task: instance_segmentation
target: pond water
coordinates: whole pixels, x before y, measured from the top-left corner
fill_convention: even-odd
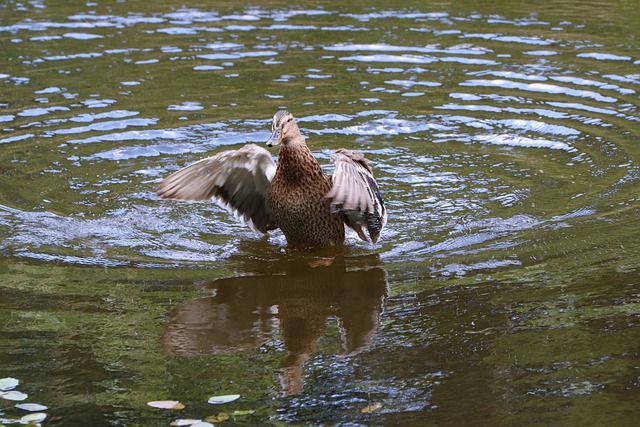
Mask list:
[[[213,417],[224,425],[519,425],[632,425],[640,415],[640,190],[640,90],[639,9],[635,1],[455,2],[244,2],[31,1],[0,4],[0,377],[17,377],[30,402],[48,405],[46,425],[167,425],[177,419]],[[313,152],[327,165],[331,151],[340,147],[362,151],[371,160],[389,212],[389,223],[376,247],[351,239],[343,250],[291,252],[279,231],[264,239],[211,203],[182,203],[157,199],[153,189],[164,176],[208,154],[268,140],[272,115],[281,107],[293,112]],[[10,401],[0,399],[0,422],[24,416]],[[147,401],[179,400],[187,407],[178,411],[149,408]],[[206,403],[209,396],[239,394],[239,400],[218,407]]]

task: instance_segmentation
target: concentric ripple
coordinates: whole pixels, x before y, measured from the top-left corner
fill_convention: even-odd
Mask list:
[[[297,116],[313,150],[326,164],[330,150],[342,146],[363,151],[372,160],[389,208],[390,222],[379,248],[352,241],[350,252],[379,252],[384,260],[401,265],[407,260],[428,264],[429,274],[462,274],[526,264],[536,257],[542,241],[556,252],[582,253],[597,242],[605,246],[609,236],[591,232],[600,221],[614,221],[621,230],[636,226],[633,206],[637,203],[638,161],[636,126],[638,119],[639,56],[634,50],[586,36],[581,21],[550,22],[531,16],[459,15],[443,11],[395,10],[355,13],[329,8],[282,10],[252,7],[240,10],[217,11],[183,8],[169,12],[133,11],[104,13],[91,9],[53,20],[21,18],[18,12],[0,28],[3,43],[9,45],[10,66],[0,76],[9,102],[2,104],[0,146],[4,165],[1,220],[4,252],[19,257],[103,265],[170,265],[220,263],[241,240],[259,239],[212,204],[181,204],[157,200],[152,189],[164,175],[211,152],[264,141],[268,136],[270,116],[279,108],[288,108]],[[278,232],[264,244],[265,254],[282,249],[283,237]],[[392,26],[394,38],[384,32]]]

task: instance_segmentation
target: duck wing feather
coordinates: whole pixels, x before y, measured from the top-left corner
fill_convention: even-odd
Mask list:
[[[341,212],[346,225],[355,230],[361,239],[375,244],[378,239],[387,219],[387,214],[382,196],[369,164],[362,153],[354,152],[344,149],[340,149],[331,154],[331,159],[335,166],[332,176],[332,188],[325,196],[331,200],[332,210]]]
[[[268,191],[276,169],[276,165],[270,153],[265,149],[254,144],[248,144],[237,150],[225,151],[198,161],[172,174],[159,183],[156,191],[161,198],[189,201],[199,201],[214,200],[256,231],[263,233],[278,228],[271,214],[267,203]]]

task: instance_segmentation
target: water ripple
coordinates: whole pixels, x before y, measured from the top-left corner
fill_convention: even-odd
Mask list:
[[[494,80],[474,79],[459,83],[462,86],[485,87],[497,87],[505,89],[513,89],[531,92],[538,92],[550,94],[561,94],[576,97],[592,99],[599,102],[610,103],[614,103],[618,101],[616,98],[605,96],[593,91],[574,89],[562,86],[543,83],[531,83],[531,84],[502,79]]]
[[[412,63],[427,64],[439,61],[436,58],[428,56],[408,55],[392,55],[378,54],[376,55],[357,55],[342,57],[339,60],[348,61],[348,60],[368,63],[375,62]]]
[[[102,131],[100,132],[110,131],[118,129],[125,129],[129,127],[145,127],[153,125],[157,123],[159,119],[144,119],[140,118],[138,119],[134,119],[111,121],[104,121],[85,126],[55,130],[50,133],[64,135],[82,133],[96,131]]]
[[[432,47],[408,46],[399,46],[374,43],[376,44],[336,44],[329,46],[324,46],[323,48],[330,51],[349,52],[365,51],[382,52],[409,52],[432,53],[440,53],[462,55],[482,55],[487,53],[487,49],[479,47],[475,48],[452,47],[443,49]]]
[[[245,58],[254,57],[271,56],[275,56],[279,53],[275,51],[249,51],[251,52],[231,53],[225,53],[205,54],[197,55],[197,57],[201,59],[212,60],[224,60]]]
[[[576,152],[576,149],[563,142],[543,139],[539,138],[530,138],[519,135],[499,134],[485,134],[474,136],[474,139],[480,142],[484,142],[497,145],[507,145],[515,147],[536,148],[544,148],[556,150],[563,150],[569,152]]]
[[[278,108],[291,109],[323,165],[336,145],[360,149],[371,159],[387,196],[391,219],[387,236],[380,251],[385,259],[471,257],[446,261],[430,270],[433,275],[459,275],[494,269],[507,269],[527,262],[516,254],[529,244],[531,229],[573,226],[577,220],[612,210],[604,199],[623,206],[630,203],[622,189],[636,182],[637,157],[627,144],[634,134],[628,124],[638,122],[637,88],[640,82],[631,50],[597,37],[584,37],[585,27],[524,16],[443,13],[424,6],[414,10],[369,9],[356,12],[324,6],[315,8],[230,7],[226,11],[191,7],[135,13],[99,13],[96,6],[57,17],[19,21],[0,27],[0,36],[26,50],[0,76],[7,94],[2,104],[0,144],[10,144],[9,168],[27,166],[39,188],[37,194],[22,187],[4,198],[36,210],[65,209],[57,200],[70,200],[67,216],[54,219],[41,215],[16,214],[15,223],[44,224],[61,247],[58,260],[92,263],[102,257],[120,262],[104,241],[139,261],[170,260],[176,264],[222,259],[241,228],[209,205],[163,204],[163,228],[137,205],[159,206],[152,189],[162,176],[209,152],[268,139],[270,115]],[[56,250],[28,238],[29,228],[23,226],[13,247],[25,244],[24,257],[36,257]],[[135,215],[159,227],[152,231],[136,218],[128,229],[118,221],[114,206],[128,200]],[[74,212],[98,212],[104,205],[104,222],[73,218]],[[193,209],[187,220],[168,221]],[[513,257],[496,255],[507,249],[516,253]],[[304,56],[305,65],[291,70]],[[383,23],[391,28],[381,37]]]
[[[630,61],[632,58],[628,56],[622,56],[613,54],[605,53],[600,53],[592,52],[590,53],[581,53],[576,55],[577,57],[582,58],[590,58],[599,60],[610,61]]]
[[[67,141],[72,144],[87,144],[101,142],[107,142],[111,141],[115,142],[130,141],[134,140],[139,141],[147,141],[159,139],[176,140],[185,138],[184,133],[178,130],[149,129],[147,130],[140,130],[106,134],[94,136],[82,139],[75,139]]]

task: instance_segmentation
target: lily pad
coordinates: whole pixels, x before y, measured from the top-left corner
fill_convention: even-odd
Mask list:
[[[14,388],[19,384],[19,380],[15,379],[16,378],[6,377],[8,378],[4,378],[0,379],[0,391],[4,391],[13,389]]]
[[[3,399],[15,401],[20,401],[25,400],[28,396],[27,394],[17,391],[13,390],[13,391],[4,392],[0,392],[0,397],[4,398]]]
[[[215,396],[209,398],[208,401],[209,404],[222,404],[229,403],[236,400],[240,398],[240,395],[236,394],[231,395]]]
[[[185,408],[184,404],[183,404],[178,401],[165,400],[163,401],[151,401],[147,403],[148,406],[160,409],[167,409],[178,410],[183,409]]]
[[[40,412],[48,409],[49,408],[45,406],[40,404],[34,403],[22,403],[18,404],[15,404],[16,408],[32,412]]]
[[[214,427],[214,425],[208,422],[202,421],[201,421],[197,423],[192,425],[191,427]]]
[[[42,412],[38,412],[36,413],[32,413],[21,417],[21,422],[24,423],[37,423],[41,422],[45,420],[47,416],[47,414]]]

